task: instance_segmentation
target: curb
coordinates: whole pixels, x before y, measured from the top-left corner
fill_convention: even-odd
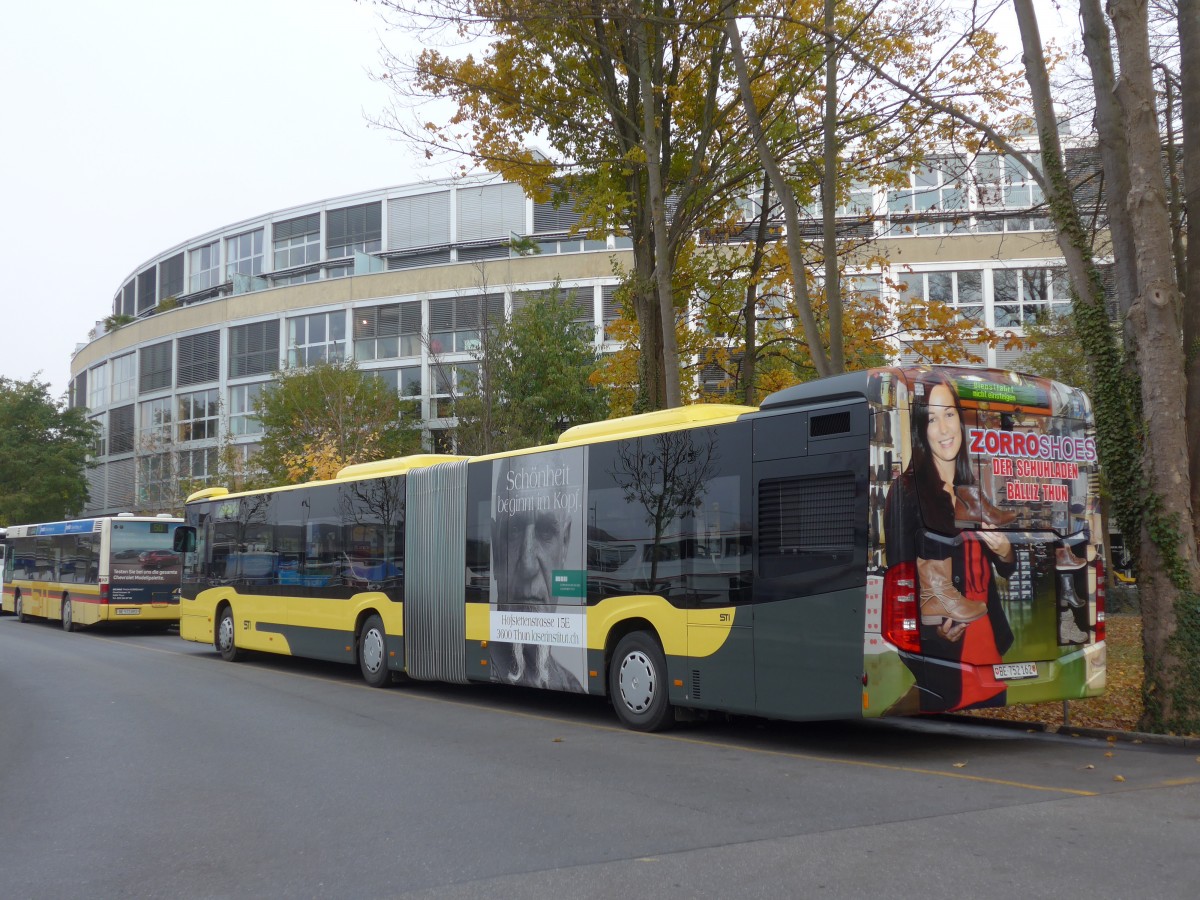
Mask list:
[[[1166,746],[1185,749],[1200,749],[1200,737],[1157,734],[1088,727],[1084,727],[1035,722],[1023,722],[1005,719],[992,719],[985,716],[968,716],[953,714],[942,714],[934,717],[959,724],[986,724],[990,726],[1023,730],[1063,736],[1095,738],[1112,742]]]

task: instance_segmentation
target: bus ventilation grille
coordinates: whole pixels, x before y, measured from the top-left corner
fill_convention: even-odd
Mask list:
[[[850,432],[851,427],[850,412],[846,410],[841,412],[812,416],[810,420],[810,437],[821,437]]]
[[[697,670],[692,670],[691,679],[692,684],[691,687],[692,694],[691,699],[696,700],[701,698],[701,681],[700,672]]]

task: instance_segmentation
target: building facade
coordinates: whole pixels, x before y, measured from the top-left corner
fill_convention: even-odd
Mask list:
[[[427,446],[449,450],[450,400],[476,363],[482,315],[511,312],[527,295],[559,284],[581,320],[592,324],[599,347],[612,349],[605,328],[619,313],[613,298],[620,270],[633,266],[629,240],[617,234],[598,241],[569,233],[578,220],[571,209],[533,201],[517,186],[494,179],[403,186],[326,200],[244,220],[185,241],[138,266],[116,290],[109,319],[99,323],[72,357],[71,403],[86,408],[99,428],[86,515],[175,506],[179,483],[193,485],[214,479],[222,453],[251,459],[261,430],[252,410],[257,393],[283,368],[350,358],[419,402]],[[891,261],[890,271],[863,268],[860,279],[902,302],[912,295],[949,304],[964,317],[989,328],[1017,330],[1040,314],[1058,312],[1070,301],[1052,234],[1036,210],[1041,198],[1022,172],[1003,172],[1003,157],[973,165],[997,167],[995,197],[934,165],[912,174],[910,189],[858,192],[859,206],[844,213],[877,240],[872,252]],[[1008,366],[1017,354],[980,347],[980,353],[991,365]],[[540,253],[523,255],[512,250],[514,237],[537,243]],[[896,343],[896,355],[906,357],[903,341]]]

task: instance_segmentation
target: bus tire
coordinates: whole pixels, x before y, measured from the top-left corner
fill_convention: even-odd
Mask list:
[[[21,593],[18,589],[15,593],[14,604],[14,611],[18,622],[25,623],[29,621],[29,616],[25,613],[23,599]]]
[[[390,682],[390,674],[387,664],[387,635],[380,615],[372,614],[364,622],[358,637],[358,659],[362,675],[367,684],[372,687],[384,687]]]
[[[231,608],[226,605],[220,611],[215,631],[214,645],[224,660],[231,662],[237,661],[241,654],[236,645],[235,636],[236,630]]]
[[[657,640],[645,632],[637,631],[627,635],[618,642],[609,667],[609,692],[616,714],[623,724],[632,730],[648,732],[664,730],[673,724],[674,713],[668,698],[667,671],[665,656]]]
[[[76,630],[73,618],[73,613],[72,602],[68,594],[64,592],[62,600],[61,610],[62,626],[63,630],[69,633]]]

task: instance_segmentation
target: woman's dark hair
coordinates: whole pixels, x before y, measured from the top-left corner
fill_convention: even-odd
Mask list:
[[[928,443],[929,399],[935,387],[941,385],[949,390],[959,415],[961,441],[955,464],[954,485],[974,484],[976,480],[970,464],[966,426],[957,391],[952,381],[943,373],[931,370],[918,376],[914,385],[911,421],[912,439],[912,455],[910,469],[919,480],[941,483],[933,465],[931,450]]]

